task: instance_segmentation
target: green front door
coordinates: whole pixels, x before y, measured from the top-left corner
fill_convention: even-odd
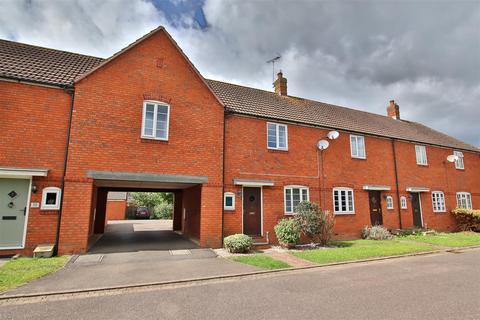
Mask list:
[[[24,229],[26,219],[27,205],[29,192],[30,180],[24,179],[8,179],[0,178],[0,248],[8,248],[23,247]]]

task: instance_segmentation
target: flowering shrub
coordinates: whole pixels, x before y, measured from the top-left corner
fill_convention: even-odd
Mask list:
[[[327,211],[321,211],[317,204],[305,201],[296,206],[295,219],[298,223],[302,232],[313,240],[317,240],[322,245],[326,245],[330,240],[333,234],[334,220],[334,216]]]
[[[457,208],[452,211],[452,212],[457,222],[458,228],[462,231],[475,231],[480,232],[480,210]]]
[[[284,245],[293,245],[297,244],[300,239],[300,235],[301,231],[300,227],[298,223],[295,219],[281,219],[278,223],[274,228],[277,238],[280,243]]]
[[[376,226],[368,227],[370,226],[365,226],[362,230],[362,239],[375,240],[388,240],[393,238],[393,237],[389,231],[384,227],[379,225],[374,225]]]
[[[249,236],[242,234],[235,234],[224,238],[224,245],[225,249],[232,253],[244,253],[249,252],[253,244],[253,239]]]

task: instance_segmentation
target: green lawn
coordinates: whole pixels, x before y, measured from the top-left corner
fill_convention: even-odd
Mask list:
[[[253,255],[238,256],[231,258],[234,261],[254,266],[266,269],[277,269],[286,268],[290,267],[290,265],[282,261],[277,260],[265,255],[259,254]]]
[[[398,237],[399,240],[403,239],[418,242],[431,244],[439,246],[452,247],[462,247],[467,246],[480,245],[480,233],[468,232],[460,232],[456,233],[440,233],[428,235],[413,235]]]
[[[44,276],[61,268],[68,262],[70,256],[60,256],[62,257],[44,258],[20,258],[8,261],[7,263],[0,268],[0,292],[13,288],[30,281]]]
[[[348,241],[336,241],[331,244],[338,246],[338,248],[323,249],[307,250],[299,252],[290,253],[300,258],[321,264],[327,263],[347,261],[358,260],[369,258],[399,255],[432,250],[432,248],[429,244],[405,242],[402,242],[398,240],[350,240]]]

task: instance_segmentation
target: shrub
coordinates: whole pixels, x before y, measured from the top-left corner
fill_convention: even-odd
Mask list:
[[[173,205],[169,203],[162,203],[160,204],[155,206],[153,210],[153,214],[150,219],[172,219],[173,217]]]
[[[326,245],[332,237],[333,232],[334,220],[334,216],[329,213],[328,211],[322,212],[319,208],[317,204],[306,201],[300,203],[296,208],[295,220],[297,221],[301,229],[302,233],[309,237],[313,240],[318,240],[321,245]]]
[[[480,210],[457,208],[452,211],[457,223],[459,230],[464,231],[480,231]]]
[[[380,225],[374,225],[376,226],[368,227],[370,226],[365,226],[362,230],[362,239],[375,240],[389,240],[393,238],[392,234],[384,227]]]
[[[229,252],[234,253],[244,253],[249,252],[253,244],[253,242],[252,238],[246,235],[242,234],[235,234],[224,238],[224,246]]]
[[[300,227],[298,223],[295,219],[281,219],[278,223],[274,228],[278,240],[281,244],[286,245],[293,244],[293,245],[297,244],[300,239],[300,235],[301,231]]]

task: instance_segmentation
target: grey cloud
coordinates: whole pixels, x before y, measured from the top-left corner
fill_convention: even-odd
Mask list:
[[[279,53],[283,56],[279,64],[288,80],[290,94],[383,114],[388,100],[394,98],[400,105],[403,118],[422,123],[480,147],[480,132],[476,123],[480,117],[480,86],[478,72],[480,68],[480,1],[353,1],[349,2],[331,1],[206,1],[204,11],[209,27],[201,31],[187,15],[180,27],[174,28],[170,26],[162,13],[157,11],[151,3],[146,1],[37,1],[25,2],[4,0],[0,9],[0,37],[13,37],[20,41],[107,57],[160,24],[165,26],[204,76],[271,90],[272,69],[264,62]]]

